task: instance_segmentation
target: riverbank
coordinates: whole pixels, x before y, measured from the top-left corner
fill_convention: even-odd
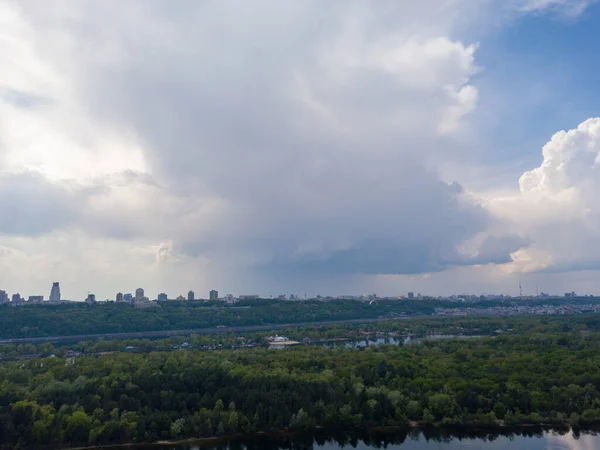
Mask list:
[[[177,447],[182,446],[206,446],[224,444],[232,442],[270,440],[304,437],[326,437],[335,439],[343,435],[358,438],[374,437],[384,439],[391,436],[404,435],[415,431],[419,431],[426,435],[463,438],[478,438],[492,436],[506,436],[548,432],[566,433],[570,432],[581,433],[595,433],[600,431],[600,423],[584,427],[572,427],[568,422],[532,424],[533,423],[505,424],[503,420],[495,423],[475,423],[464,425],[451,425],[440,422],[424,422],[410,421],[404,425],[398,426],[377,426],[365,428],[330,428],[318,427],[302,430],[285,430],[247,434],[237,434],[199,438],[164,440],[149,442],[116,444],[63,448],[49,448],[45,450],[106,450],[145,449],[157,448],[163,446]]]

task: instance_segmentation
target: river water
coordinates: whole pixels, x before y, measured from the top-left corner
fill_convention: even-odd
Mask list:
[[[355,348],[371,346],[375,345],[376,346],[385,344],[398,345],[416,344],[425,340],[456,339],[485,338],[493,337],[490,335],[467,335],[445,334],[431,334],[425,335],[410,336],[398,338],[388,337],[390,338],[378,338],[374,340],[362,340],[345,342],[344,345],[347,347]],[[329,345],[334,347],[335,345]]]
[[[600,450],[600,436],[593,432],[551,431],[529,430],[501,434],[487,433],[454,435],[431,432],[412,431],[408,433],[362,436],[341,435],[337,436],[319,436],[311,435],[282,438],[255,438],[212,444],[195,445],[191,444],[136,446],[136,450],[373,450],[377,449],[396,450],[474,450],[478,449],[491,450]]]

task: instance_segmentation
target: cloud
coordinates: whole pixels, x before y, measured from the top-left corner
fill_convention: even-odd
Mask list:
[[[485,22],[499,6],[495,2],[430,0],[415,2],[307,1],[293,3],[261,0],[249,4],[231,1],[173,2],[152,0],[123,2],[56,1],[50,11],[29,0],[0,3],[0,52],[12,58],[0,66],[0,169],[7,174],[29,173],[27,183],[7,177],[0,199],[32,223],[28,229],[5,220],[0,232],[32,236],[47,235],[48,245],[60,247],[59,233],[75,234],[89,263],[106,279],[115,273],[107,267],[121,256],[150,278],[160,270],[176,279],[193,279],[201,266],[216,279],[236,279],[250,272],[267,285],[296,276],[374,274],[416,274],[442,271],[454,266],[504,264],[531,242],[509,216],[490,209],[456,183],[443,181],[436,170],[443,161],[466,155],[463,143],[475,134],[469,120],[479,101],[477,42],[460,38],[466,23]],[[558,9],[558,2],[519,3],[520,10]],[[99,252],[104,243],[107,255],[95,262],[92,249]],[[19,240],[14,247],[38,254]],[[565,191],[565,204],[573,205],[571,191]],[[28,216],[14,208],[16,198]],[[508,209],[496,198],[496,209]]]
[[[18,108],[29,109],[39,108],[52,103],[50,99],[37,95],[13,89],[6,89],[2,92],[0,92],[0,97],[3,101],[12,105]]]
[[[0,175],[0,234],[37,235],[70,225],[79,217],[78,204],[78,194],[69,185],[52,183],[38,174],[32,173],[21,173],[19,174],[6,174]]]
[[[549,11],[561,14],[567,17],[578,17],[591,5],[597,1],[595,0],[516,0],[515,5],[520,11],[524,12]]]
[[[313,4],[296,6],[262,2],[249,9],[211,1],[200,6],[190,4],[185,17],[176,12],[165,15],[160,3],[129,6],[117,22],[111,21],[111,34],[87,33],[77,36],[74,49],[103,48],[110,62],[84,59],[73,80],[93,118],[111,129],[132,129],[141,142],[151,171],[171,192],[153,197],[158,215],[155,236],[171,240],[175,251],[195,256],[203,255],[223,265],[231,259],[252,267],[361,273],[389,273],[439,270],[457,258],[455,245],[486,226],[486,213],[424,168],[422,159],[453,151],[452,135],[463,132],[464,118],[475,108],[478,92],[469,80],[478,70],[475,64],[476,47],[439,34],[446,26],[428,29],[423,8],[386,5],[397,21],[392,28],[382,13],[357,1],[346,8],[319,5],[319,23],[315,25]],[[94,30],[107,12],[103,9],[76,17],[79,29]],[[136,24],[136,37],[125,23],[142,13],[145,21]],[[410,32],[415,17],[423,19],[425,33]],[[175,193],[187,203],[187,210],[170,205]],[[251,14],[250,20],[239,21],[243,14]],[[206,45],[218,38],[219,46]],[[278,20],[267,20],[266,12]]]
[[[0,170],[7,172],[37,172],[54,181],[68,179],[82,181],[88,178],[125,170],[146,171],[146,166],[142,151],[131,131],[112,130],[90,116],[73,80],[81,55],[76,53],[69,54],[68,68],[62,65],[60,48],[73,48],[77,35],[67,23],[75,19],[70,15],[76,11],[67,9],[65,4],[58,2],[52,13],[61,15],[63,22],[48,35],[41,31],[43,27],[34,20],[37,8],[31,3],[33,17],[25,13],[26,4],[19,2],[7,1],[0,3],[0,53],[7,55],[0,69]],[[101,57],[97,48],[93,55],[97,58]],[[47,18],[52,21],[52,14]]]
[[[527,271],[550,270],[554,271],[598,269],[600,261],[597,256],[600,245],[600,202],[597,193],[600,188],[600,118],[591,118],[582,123],[575,129],[557,132],[542,150],[543,160],[540,166],[524,173],[519,180],[519,195],[493,199],[488,206],[492,213],[510,222],[514,228],[530,236],[533,242],[531,246],[513,254],[513,262],[507,269],[513,271]]]
[[[157,237],[163,233],[168,234],[179,227],[185,229],[185,220],[181,220],[176,227],[171,224],[174,219],[184,217],[189,204],[183,199],[177,198],[163,186],[159,185],[147,174],[128,171],[87,179],[84,183],[73,179],[54,181],[37,172],[0,173],[0,208],[3,212],[0,222],[0,233],[21,236],[38,236],[58,230],[84,231],[91,236],[125,240],[140,237]],[[201,209],[196,206],[196,214]],[[203,200],[197,197],[196,202]]]
[[[164,264],[157,264],[156,255],[161,247],[159,242],[142,238],[124,240],[91,235],[77,230],[57,230],[41,236],[3,236],[3,245],[0,249],[0,272],[2,276],[2,289],[27,295],[43,295],[47,298],[53,281],[60,281],[63,298],[82,301],[90,290],[100,299],[114,299],[116,292],[132,292],[139,286],[145,287],[149,295],[155,298],[159,292],[182,293],[190,288],[215,283],[221,280],[204,260],[177,260]],[[192,264],[195,271],[187,270]]]

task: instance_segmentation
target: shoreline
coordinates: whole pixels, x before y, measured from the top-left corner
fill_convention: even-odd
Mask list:
[[[592,432],[600,430],[599,424],[574,427],[568,423],[546,423],[534,424],[530,423],[514,424],[506,424],[502,421],[492,424],[476,423],[461,425],[444,424],[440,422],[424,422],[410,421],[406,424],[397,426],[375,426],[362,429],[358,428],[332,428],[318,427],[301,430],[283,430],[250,434],[238,434],[197,438],[166,440],[147,442],[112,444],[92,446],[69,447],[57,448],[49,447],[45,450],[99,450],[122,449],[149,448],[167,445],[173,446],[182,445],[196,445],[201,446],[211,444],[226,443],[244,439],[277,438],[292,437],[326,432],[333,436],[340,433],[345,433],[349,435],[388,434],[415,431],[413,430],[428,431],[447,431],[451,435],[453,430],[456,435],[463,434],[492,433],[497,432],[498,434],[536,429],[543,431],[588,431]]]

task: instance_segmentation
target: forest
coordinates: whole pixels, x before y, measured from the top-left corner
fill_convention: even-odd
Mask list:
[[[465,317],[421,317],[408,320],[385,320],[361,324],[335,324],[312,326],[298,326],[268,331],[240,332],[236,333],[232,331],[200,334],[193,333],[173,336],[166,338],[144,338],[98,339],[75,341],[57,346],[48,342],[35,345],[30,343],[0,345],[0,361],[28,357],[65,356],[69,350],[87,355],[123,351],[139,352],[162,351],[176,349],[187,341],[190,349],[214,350],[268,346],[268,337],[274,334],[282,335],[294,340],[315,345],[342,345],[346,343],[377,339],[403,339],[407,337],[424,337],[428,335],[483,336],[491,336],[507,332],[511,333],[534,332],[538,333],[561,332],[587,332],[600,331],[600,315],[596,314],[571,316],[509,316]]]
[[[268,337],[276,333],[297,341],[307,342],[314,345],[341,345],[345,342],[358,342],[367,339],[402,339],[406,337],[421,337],[429,335],[495,335],[507,332],[512,333],[520,333],[591,332],[600,331],[600,315],[596,314],[571,316],[512,316],[480,317],[422,317],[409,320],[385,320],[357,325],[347,324],[337,324],[313,326],[298,326],[276,330],[236,333],[229,331],[216,334],[186,334],[163,338],[100,339],[77,341],[56,346],[48,342],[35,345],[30,343],[0,345],[0,361],[26,357],[64,356],[70,351],[86,354],[123,351],[127,348],[134,352],[144,352],[172,350],[186,342],[194,349],[212,350],[268,346]]]
[[[384,301],[371,305],[367,302],[345,300],[324,302],[318,301],[249,300],[240,302],[234,306],[227,306],[221,303],[196,301],[190,302],[179,302],[175,301],[159,302],[159,307],[147,309],[136,309],[127,304],[114,303],[90,305],[79,303],[63,305],[30,305],[12,308],[4,305],[0,315],[0,338],[15,338],[117,333],[168,330],[214,328],[218,326],[244,326],[374,318],[424,314],[429,315],[438,307],[450,306],[454,304],[435,300],[425,301]]]
[[[414,345],[400,346],[385,345],[361,348],[302,346],[280,350],[260,348],[212,351],[191,350],[157,351],[136,354],[121,353],[73,358],[48,357],[0,363],[0,447],[5,448],[34,448],[47,444],[53,447],[211,437],[283,430],[302,430],[322,427],[333,430],[362,430],[377,426],[402,427],[426,424],[495,428],[520,424],[549,424],[581,427],[600,423],[600,335],[595,317],[577,318],[571,326],[570,318],[514,319],[509,326],[520,327],[518,332],[501,333],[496,337],[470,339],[426,340]]]
[[[75,303],[60,305],[29,305],[18,307],[0,306],[0,339],[44,337],[175,330],[209,329],[221,326],[256,326],[365,319],[392,319],[400,317],[429,316],[438,308],[458,307],[457,303],[435,299],[413,300],[379,300],[373,304],[361,301],[347,300],[318,301],[314,300],[294,301],[260,299],[241,301],[234,305],[225,305],[219,302],[189,301],[182,302],[174,301],[159,302],[159,308],[135,309],[127,304],[112,303],[89,305],[82,303]],[[508,306],[514,304],[514,299],[499,301],[483,301],[470,304],[472,308],[488,308],[494,306]],[[520,301],[522,305],[557,304],[561,299],[536,299]],[[599,304],[600,298],[583,297],[570,299],[571,304]]]

